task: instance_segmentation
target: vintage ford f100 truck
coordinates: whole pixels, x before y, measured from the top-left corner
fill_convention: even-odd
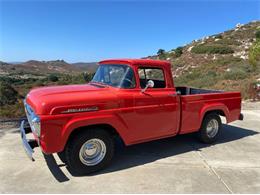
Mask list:
[[[217,138],[221,128],[221,116],[225,117],[227,123],[244,118],[241,112],[241,92],[228,92],[212,90],[198,89],[187,87],[175,87],[169,62],[165,61],[142,59],[116,59],[101,61],[93,78],[88,84],[44,87],[32,89],[27,96],[24,102],[27,119],[22,121],[20,128],[23,145],[28,156],[33,160],[34,147],[39,146],[45,154],[57,153],[70,170],[78,174],[87,174],[102,169],[111,161],[114,151],[114,139],[117,137],[121,138],[125,145],[130,145],[168,137],[195,132],[203,143],[213,143]],[[33,133],[34,140],[26,138],[26,133]]]

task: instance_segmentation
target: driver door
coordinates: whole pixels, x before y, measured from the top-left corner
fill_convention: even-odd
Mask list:
[[[177,130],[178,101],[177,96],[175,91],[166,87],[166,80],[164,70],[160,68],[142,67],[138,69],[139,80],[141,88],[144,89],[148,80],[153,80],[154,84],[154,88],[148,88],[145,92],[137,91],[134,94],[134,116],[133,120],[136,122],[131,123],[131,140],[134,142],[140,142],[143,140],[157,139],[155,138],[165,137],[176,134]]]

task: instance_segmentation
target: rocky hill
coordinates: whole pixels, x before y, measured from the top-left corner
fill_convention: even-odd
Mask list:
[[[22,100],[30,89],[41,86],[56,85],[61,85],[74,84],[85,83],[90,81],[97,67],[97,63],[82,63],[84,62],[70,64],[63,60],[44,61],[30,60],[31,61],[16,63],[8,63],[0,61],[0,118],[10,118],[19,117],[24,115]]]
[[[97,67],[97,62],[87,62],[89,63],[83,62],[80,62],[76,63],[71,64],[78,69],[85,71],[87,71],[91,73],[94,73],[96,71]]]
[[[252,48],[258,46],[258,52],[260,51],[259,44],[257,41],[260,37],[260,21],[254,21],[247,24],[237,24],[233,29],[225,31],[221,33],[201,38],[193,41],[189,44],[175,48],[170,51],[165,51],[161,48],[156,55],[147,57],[149,58],[158,59],[164,59],[170,61],[173,67],[173,74],[175,78],[175,83],[179,85],[188,85],[196,87],[212,88],[230,90],[238,90],[242,91],[244,97],[247,98],[247,92],[250,87],[250,84],[260,78],[260,57],[260,53],[253,54],[259,56],[255,56],[256,62],[252,63],[249,58],[250,50],[252,54]]]
[[[78,73],[84,71],[92,73],[95,72],[95,71],[97,67],[97,63],[93,62],[94,63],[74,63],[70,64],[63,60],[45,61],[41,61],[32,60],[25,62],[16,64],[6,63],[1,61],[0,64],[0,75],[28,74],[28,73],[37,75],[38,74],[42,74],[42,75],[46,74],[57,73],[63,74],[68,73]]]

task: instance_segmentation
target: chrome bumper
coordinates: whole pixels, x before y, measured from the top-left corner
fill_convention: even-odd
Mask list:
[[[34,151],[33,148],[37,147],[38,145],[36,140],[26,139],[26,135],[27,133],[31,133],[31,130],[28,124],[28,121],[27,120],[23,120],[20,125],[20,130],[23,146],[25,150],[26,153],[31,160],[34,161],[33,155]]]

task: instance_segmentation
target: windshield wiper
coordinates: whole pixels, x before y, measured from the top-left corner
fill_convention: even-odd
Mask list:
[[[91,83],[94,84],[105,86],[110,86],[108,84],[101,82],[93,81],[88,82],[91,84]]]

